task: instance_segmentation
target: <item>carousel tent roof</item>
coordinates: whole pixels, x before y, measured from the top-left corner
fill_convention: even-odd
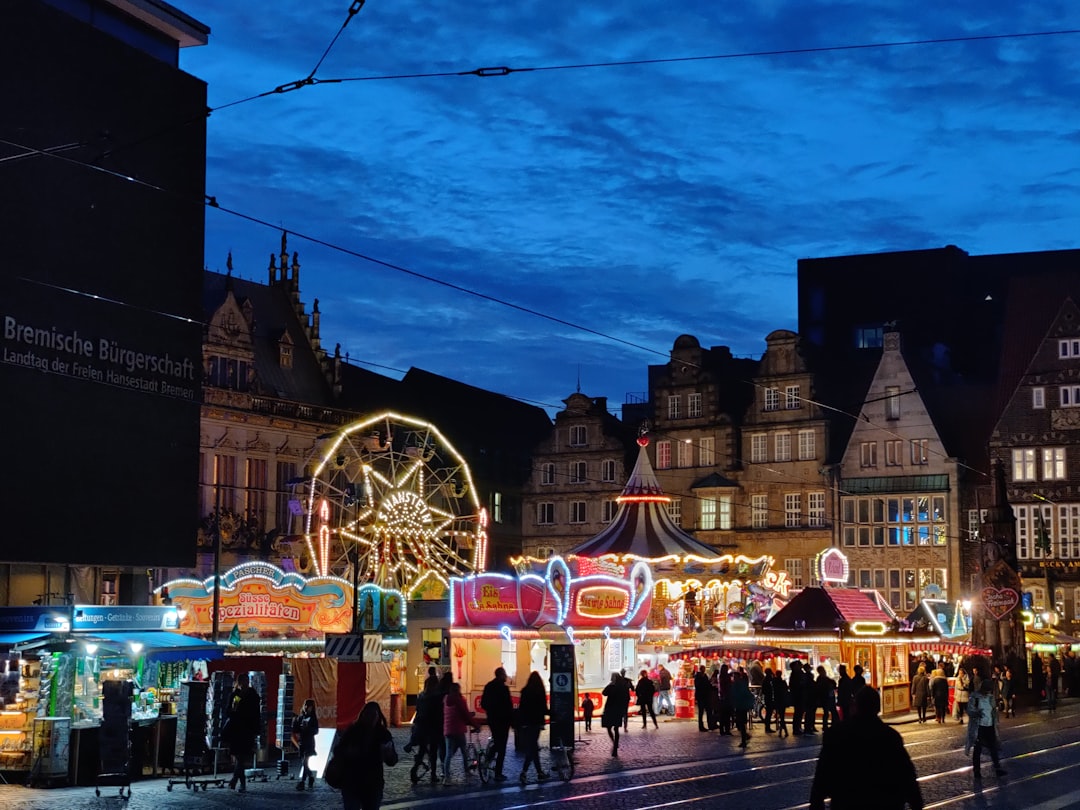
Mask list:
[[[893,617],[883,610],[876,599],[869,594],[856,589],[808,587],[802,590],[764,624],[765,629],[774,631],[835,630],[844,622],[891,622]]]
[[[568,556],[597,557],[608,555],[628,556],[648,560],[677,557],[682,561],[690,557],[705,561],[718,561],[723,558],[715,549],[698,541],[674,524],[665,507],[670,499],[664,495],[646,454],[647,442],[639,441],[639,453],[637,461],[618,501],[619,505],[616,515],[604,530],[570,551]]]

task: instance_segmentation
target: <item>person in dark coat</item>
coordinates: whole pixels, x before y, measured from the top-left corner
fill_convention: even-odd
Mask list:
[[[772,733],[773,730],[771,726],[775,709],[775,679],[772,669],[767,667],[764,671],[761,687],[761,693],[764,709],[764,715],[765,733]]]
[[[622,678],[627,689],[632,693],[635,691],[635,684],[631,679],[626,677],[625,669],[621,669],[619,674]],[[624,715],[623,722],[624,733],[629,731],[629,704],[628,702],[626,714]]]
[[[546,692],[542,678],[538,672],[533,671],[521,691],[518,711],[519,733],[523,737],[524,753],[524,764],[519,779],[522,784],[526,784],[529,765],[534,763],[538,781],[545,781],[550,775],[542,770],[539,751],[539,737],[549,713]]]
[[[706,723],[711,726],[712,722],[710,711],[711,695],[712,687],[704,666],[701,666],[694,676],[694,694],[698,717],[699,731],[704,732],[709,730]]]
[[[731,689],[734,718],[734,723],[740,734],[739,748],[746,748],[750,736],[748,732],[749,718],[755,704],[755,699],[751,690],[747,673],[740,667],[733,677]]]
[[[790,675],[788,681],[788,690],[793,712],[792,733],[797,736],[803,734],[803,724],[806,707],[805,675],[804,675],[801,661],[793,661],[790,665]]]
[[[246,769],[252,767],[256,740],[261,729],[261,699],[257,691],[249,685],[249,676],[245,673],[240,673],[237,677],[235,687],[228,706],[228,720],[225,737],[230,753],[234,760],[234,771],[229,784],[230,789],[237,789],[238,783],[240,792],[246,791]]]
[[[938,668],[933,671],[930,678],[930,694],[935,710],[935,719],[937,723],[941,724],[946,722],[949,693],[949,686],[948,681],[942,669]]]
[[[851,704],[853,693],[853,680],[848,673],[846,664],[840,664],[838,668],[837,691],[837,708],[842,720],[846,719],[850,714]]]
[[[814,677],[814,673],[809,664],[805,664],[803,670],[803,677],[802,684],[804,695],[804,717],[803,732],[809,734],[816,734],[816,711],[818,706],[817,691]]]
[[[483,691],[480,704],[485,713],[495,747],[496,757],[494,778],[498,781],[506,780],[503,770],[510,728],[512,723],[513,707],[510,691],[507,685],[507,675],[504,667],[499,667],[495,670],[493,680],[487,683]]]
[[[904,746],[902,736],[880,719],[880,696],[874,688],[863,688],[855,695],[851,718],[826,730],[811,789],[809,806],[811,810],[825,810],[827,798],[831,798],[831,810],[852,810],[859,808],[873,807],[879,810],[900,810],[906,806],[914,810],[922,810],[923,802],[914,765]]]
[[[437,765],[440,757],[439,750],[443,745],[443,699],[440,693],[440,686],[438,678],[428,678],[425,682],[424,691],[418,696],[413,724],[414,740],[412,744],[416,750],[415,760],[409,774],[414,784],[419,778],[419,770],[426,755],[430,767],[429,778],[432,783],[437,782]]]
[[[342,734],[334,750],[334,756],[348,756],[346,780],[341,789],[344,810],[377,810],[382,802],[385,782],[386,746],[393,747],[393,740],[385,717],[378,703],[373,701],[366,704],[355,721]],[[395,753],[392,762],[397,762]]]
[[[640,670],[640,676],[635,688],[637,703],[640,707],[640,712],[643,723],[643,729],[647,728],[647,717],[651,715],[655,728],[659,728],[653,704],[656,689],[654,684],[648,676],[647,670]]]
[[[789,689],[781,674],[778,672],[773,681],[773,690],[775,705],[775,713],[777,732],[777,737],[784,737],[789,736],[789,733],[786,721],[786,710],[789,704]]]
[[[821,724],[823,730],[839,722],[839,717],[836,705],[836,682],[828,675],[827,671],[823,665],[819,665],[816,669],[817,675],[814,684],[815,703],[823,710]]]
[[[732,691],[733,683],[732,672],[727,664],[722,664],[716,678],[717,712],[717,720],[721,735],[733,736],[734,714],[734,704]]]
[[[912,703],[917,713],[919,723],[926,723],[927,711],[929,699],[929,679],[924,666],[920,664],[911,683],[911,689]]]
[[[604,698],[601,724],[607,731],[612,743],[611,757],[617,757],[619,744],[619,730],[629,709],[630,699],[630,691],[626,684],[626,680],[620,673],[614,672],[611,676],[610,682],[604,689],[602,693]],[[702,670],[702,676],[707,678]]]
[[[309,758],[317,753],[315,743],[319,727],[316,709],[316,703],[314,699],[306,699],[303,705],[301,713],[294,717],[291,729],[292,740],[299,750],[302,766],[296,790],[304,790],[306,780],[309,789],[313,789],[315,776],[309,765]]]

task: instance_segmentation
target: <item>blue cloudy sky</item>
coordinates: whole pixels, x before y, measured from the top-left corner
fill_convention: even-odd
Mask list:
[[[679,333],[695,334],[704,346],[727,345],[738,356],[760,356],[770,330],[796,327],[796,261],[801,258],[957,245],[973,254],[1075,248],[1080,234],[1080,79],[1075,68],[1080,34],[780,54],[771,52],[1080,29],[1080,4],[1073,2],[831,0],[656,0],[440,3],[370,0],[352,17],[315,73],[318,84],[225,106],[308,76],[349,15],[348,0],[299,0],[268,3],[172,0],[212,29],[209,46],[182,51],[181,67],[209,84],[208,188],[226,208],[522,308],[517,310],[292,236],[288,247],[300,253],[303,299],[321,301],[323,342],[394,377],[411,365],[553,408],[577,387],[617,408],[627,393],[645,391],[647,364],[662,362]],[[221,270],[231,249],[236,275],[262,280],[279,234],[239,217],[207,209],[206,264]],[[382,77],[467,71],[495,66],[542,69],[497,76]],[[604,67],[563,66],[761,53],[765,55]],[[933,296],[893,284],[890,294]]]

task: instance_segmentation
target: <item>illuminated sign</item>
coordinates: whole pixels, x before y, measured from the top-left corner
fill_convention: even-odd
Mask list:
[[[620,618],[626,614],[630,603],[629,593],[624,589],[602,586],[593,586],[584,588],[577,592],[575,607],[579,615],[594,618]]]
[[[884,635],[889,629],[888,625],[882,622],[872,621],[857,621],[851,623],[850,630],[853,635],[870,636],[877,636]]]
[[[818,554],[815,560],[815,569],[820,581],[827,584],[847,584],[849,577],[849,565],[847,557],[837,548],[828,548]]]
[[[986,609],[995,619],[1000,620],[1016,608],[1020,601],[1020,595],[1015,589],[987,587],[982,590],[982,600]]]
[[[786,570],[784,571],[770,571],[765,573],[761,580],[761,585],[766,588],[773,591],[782,598],[787,598],[789,594],[791,586],[791,580]]]

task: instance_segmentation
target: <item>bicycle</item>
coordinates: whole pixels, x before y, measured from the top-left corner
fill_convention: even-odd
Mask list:
[[[556,739],[549,745],[551,769],[564,783],[573,778],[575,770],[575,764],[573,755],[574,751],[573,745],[564,745],[560,739]]]
[[[479,776],[481,783],[486,784],[491,777],[494,765],[494,740],[489,738],[487,745],[481,749],[476,744],[474,737],[479,738],[480,728],[472,728],[469,732],[469,741],[466,748],[466,772],[475,771]]]

